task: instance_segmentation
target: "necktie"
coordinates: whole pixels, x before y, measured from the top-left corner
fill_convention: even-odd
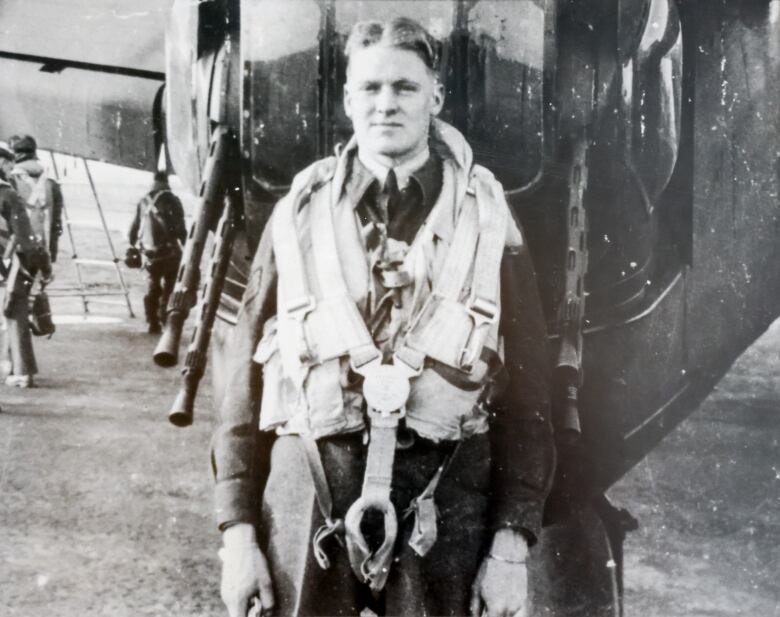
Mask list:
[[[400,212],[401,198],[395,171],[391,168],[387,174],[385,182],[377,197],[378,212],[384,221],[375,226],[379,241],[371,251],[370,262],[373,275],[370,296],[371,315],[368,324],[375,341],[382,348],[386,342],[393,339],[402,322],[398,320],[396,324],[390,324],[393,308],[400,309],[402,305],[402,289],[411,283],[407,273],[401,269],[403,262],[403,256],[408,248],[408,244],[388,239],[388,229]]]
[[[382,192],[384,205],[383,212],[388,227],[398,212],[401,199],[396,173],[391,168],[388,172]]]

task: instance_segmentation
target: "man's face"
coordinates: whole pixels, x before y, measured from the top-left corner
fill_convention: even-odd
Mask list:
[[[443,89],[428,69],[422,59],[413,52],[399,48],[380,45],[376,45],[354,51],[350,59],[344,94],[345,111],[352,122],[360,150],[376,157],[392,160],[393,165],[419,153],[427,144],[431,116],[438,114],[443,105]]]

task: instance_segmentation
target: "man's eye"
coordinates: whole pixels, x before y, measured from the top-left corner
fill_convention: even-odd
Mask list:
[[[366,92],[373,93],[377,92],[379,90],[379,86],[375,84],[367,84],[362,87],[362,90]]]
[[[417,92],[418,89],[416,85],[410,84],[404,84],[397,87],[397,90],[402,93],[412,93]]]

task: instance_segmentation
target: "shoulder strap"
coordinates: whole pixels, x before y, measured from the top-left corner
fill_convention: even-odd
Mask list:
[[[48,205],[45,198],[45,190],[47,177],[44,171],[36,180],[30,174],[23,170],[23,175],[19,175],[30,187],[30,192],[26,200],[28,207],[47,207]]]
[[[313,195],[311,207],[312,250],[321,297],[316,310],[308,317],[309,329],[317,347],[317,356],[320,361],[349,354],[356,368],[380,357],[371,335],[360,312],[347,287],[339,255],[333,217],[334,209],[340,198],[340,189],[334,179],[330,187],[324,188]]]
[[[327,167],[313,170],[309,169],[297,176],[289,195],[279,203],[275,212],[272,229],[275,254],[279,271],[279,305],[280,331],[287,329],[283,321],[295,321],[301,362],[320,362],[348,354],[361,356],[360,364],[378,357],[379,353],[354,301],[349,295],[340,262],[332,215],[333,202],[339,200],[344,174],[344,161],[341,157],[337,166],[334,159],[328,159]],[[302,202],[307,197],[311,197],[307,206],[311,222],[312,253],[321,298],[315,298],[310,288],[297,232],[296,215]]]
[[[157,192],[149,205],[155,208],[157,208],[157,203],[160,198],[161,197],[166,193],[173,193],[169,190],[165,189]],[[148,198],[150,196],[147,196],[147,200]]]
[[[453,301],[457,301],[468,277],[474,258],[474,254],[479,234],[479,219],[478,206],[474,190],[470,185],[464,196],[450,247],[447,253],[442,270],[435,283],[433,293]],[[450,169],[448,173],[455,173]]]
[[[490,189],[488,182],[477,173],[472,176],[440,280],[442,285],[437,285],[411,326],[395,356],[418,371],[427,356],[448,366],[469,372],[478,358],[491,328],[499,318],[500,266],[505,242],[508,207],[502,193],[497,199],[494,193],[501,188]],[[471,237],[459,231],[462,226],[473,224],[472,216],[478,216],[478,237],[475,255]],[[463,286],[462,277],[467,277],[473,263],[472,290],[464,304],[459,298]],[[468,254],[468,260],[463,257],[462,252]]]
[[[332,179],[334,163],[333,159],[326,159],[315,163],[295,176],[289,192],[277,205],[272,216],[272,228],[273,248],[279,273],[280,287],[279,293],[280,299],[278,312],[290,314],[305,310],[307,312],[313,308],[315,301],[308,284],[297,231],[297,215],[304,200],[308,198],[321,187]]]
[[[150,203],[150,197],[148,193],[141,200],[138,207],[139,211],[139,227],[137,235],[139,242],[143,237],[145,232],[147,208],[149,207]]]
[[[480,232],[475,261],[471,296],[468,302],[472,310],[477,310],[490,304],[498,306],[500,287],[500,264],[503,256],[509,211],[502,188],[494,179],[489,183],[478,177],[474,183],[476,191],[476,200],[479,205],[479,224]]]
[[[298,237],[296,221],[301,196],[289,194],[278,203],[271,218],[273,246],[277,269],[279,273],[278,312],[282,314],[293,315],[304,309],[307,313],[313,307],[314,299],[310,291],[305,271],[305,267]]]
[[[310,288],[298,235],[297,215],[305,200],[315,194],[333,178],[333,159],[325,159],[314,164],[296,176],[289,192],[276,206],[271,221],[273,248],[278,274],[277,311],[280,335],[290,339],[290,344],[282,346],[282,358],[286,373],[290,376],[296,372],[296,367],[314,362],[316,352],[309,346],[303,322],[318,304]]]

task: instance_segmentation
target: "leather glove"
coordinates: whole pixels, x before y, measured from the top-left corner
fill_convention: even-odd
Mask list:
[[[223,533],[223,548],[218,552],[223,564],[221,586],[221,597],[231,617],[246,617],[254,598],[258,598],[262,612],[266,614],[273,608],[274,602],[271,579],[267,562],[257,544],[254,528],[248,524],[237,524],[226,529]]]
[[[522,534],[509,529],[503,529],[496,532],[490,551],[484,558],[472,587],[472,596],[470,610],[471,617],[525,617],[527,613],[527,599],[528,591],[526,562],[528,550],[527,543]]]

